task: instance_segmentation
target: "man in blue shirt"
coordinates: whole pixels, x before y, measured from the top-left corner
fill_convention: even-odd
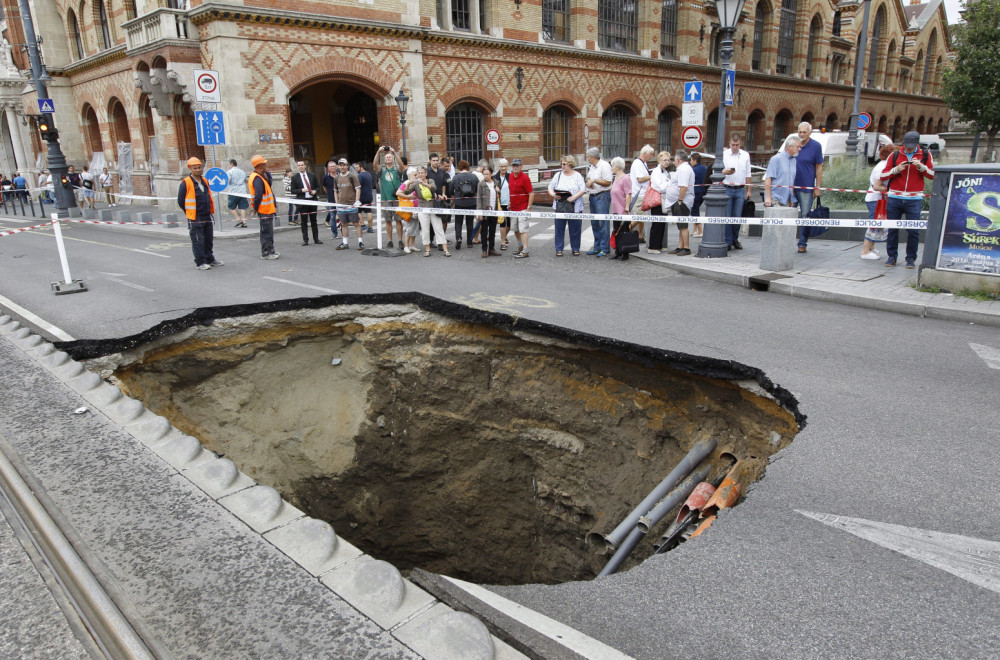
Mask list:
[[[15,193],[24,201],[28,201],[28,195],[27,190],[28,184],[26,179],[21,173],[16,173],[12,182],[14,190],[19,192]]]
[[[812,126],[807,122],[802,122],[798,128],[798,135],[801,139],[801,148],[796,159],[795,198],[798,202],[800,219],[806,217],[813,204],[813,199],[821,195],[819,188],[822,182],[823,154],[821,145],[810,137]],[[799,227],[798,252],[804,254],[807,250],[807,239],[804,228]]]
[[[788,206],[794,199],[791,186],[795,180],[797,171],[796,156],[800,153],[801,139],[797,136],[793,135],[786,138],[782,149],[770,159],[765,175],[765,206],[770,207],[776,203],[782,206]]]

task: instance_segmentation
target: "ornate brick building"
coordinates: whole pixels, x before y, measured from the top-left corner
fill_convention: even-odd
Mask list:
[[[177,180],[189,155],[206,153],[197,143],[192,70],[205,67],[219,71],[228,144],[216,150],[220,161],[263,153],[277,170],[298,157],[321,163],[332,155],[369,160],[379,143],[400,147],[401,132],[396,97],[402,88],[407,96],[407,147],[412,161],[423,161],[432,150],[473,160],[494,154],[544,166],[565,153],[582,154],[586,146],[601,146],[606,155],[633,156],[645,142],[664,148],[679,146],[683,81],[705,80],[707,150],[714,150],[714,109],[718,103],[718,34],[714,3],[697,0],[233,0],[34,0],[32,5],[65,152],[72,163],[109,164],[137,194]],[[942,130],[949,112],[937,95],[949,52],[946,16],[941,0],[905,5],[899,0],[872,0],[868,55],[857,52],[863,4],[857,0],[748,0],[734,38],[737,93],[726,125],[746,134],[745,144],[762,159],[803,119],[829,129],[845,129],[851,112],[855,66],[865,66],[861,109],[874,115],[877,128],[899,139],[905,130]],[[492,127],[501,133],[500,152],[488,152],[483,133]],[[24,40],[16,20],[8,27],[12,44]],[[9,16],[17,16],[17,0],[1,0]],[[33,91],[22,95],[26,112],[35,107]],[[34,152],[42,152],[37,136],[31,139]]]

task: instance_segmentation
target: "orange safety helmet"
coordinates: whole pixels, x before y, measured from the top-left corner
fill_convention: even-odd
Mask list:
[[[196,157],[192,157],[188,159],[186,164],[188,168],[190,168],[203,165],[202,161]]]
[[[258,154],[253,156],[250,161],[252,166],[256,169],[259,165],[267,163],[267,160]]]

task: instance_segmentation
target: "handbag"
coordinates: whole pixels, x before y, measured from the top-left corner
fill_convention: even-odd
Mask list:
[[[744,203],[742,217],[751,218],[756,217],[756,208],[755,203],[752,199],[747,199]]]
[[[868,228],[864,236],[865,239],[874,242],[882,242],[887,240],[888,229],[882,228]],[[883,220],[887,219],[887,197],[883,194],[877,202],[874,215],[874,219],[879,220]]]
[[[408,207],[410,208],[415,207],[415,203],[413,200],[405,198],[398,198],[398,207]],[[409,222],[412,217],[412,213],[409,212],[397,211],[397,215],[403,220]]]
[[[652,187],[649,187],[646,192],[641,206],[641,210],[648,211],[654,207],[662,205],[662,200],[661,193]]]
[[[673,204],[671,208],[671,214],[674,216],[685,217],[690,215],[690,210],[686,204],[682,201],[679,200]]]
[[[816,197],[814,207],[809,211],[805,217],[817,219],[827,219],[831,216],[829,207],[822,206],[821,201],[821,197]],[[829,230],[829,226],[808,226],[803,228],[803,236],[810,238],[821,235]]]
[[[619,231],[616,242],[616,249],[624,254],[636,253],[640,251],[639,242],[639,234],[638,230],[633,230],[629,231]]]

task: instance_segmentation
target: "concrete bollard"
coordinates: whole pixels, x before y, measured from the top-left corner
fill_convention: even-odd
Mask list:
[[[128,211],[118,211],[113,214],[114,220],[116,222],[124,223],[131,222],[131,213]]]
[[[96,210],[91,208],[82,208],[82,219],[92,220],[97,219],[98,215]]]
[[[178,228],[178,217],[176,213],[166,213],[161,216],[162,222],[164,222],[168,228]]]
[[[136,221],[141,222],[149,222],[149,223],[153,222],[153,216],[152,212],[139,212],[137,214]]]
[[[763,270],[774,271],[782,271],[794,268],[794,260],[796,252],[798,226],[792,225],[767,225],[762,227],[762,243],[759,267]],[[780,206],[764,207],[764,218],[798,218],[798,208]]]
[[[102,221],[109,222],[113,220],[113,212],[109,209],[102,209],[98,211],[99,219]]]

